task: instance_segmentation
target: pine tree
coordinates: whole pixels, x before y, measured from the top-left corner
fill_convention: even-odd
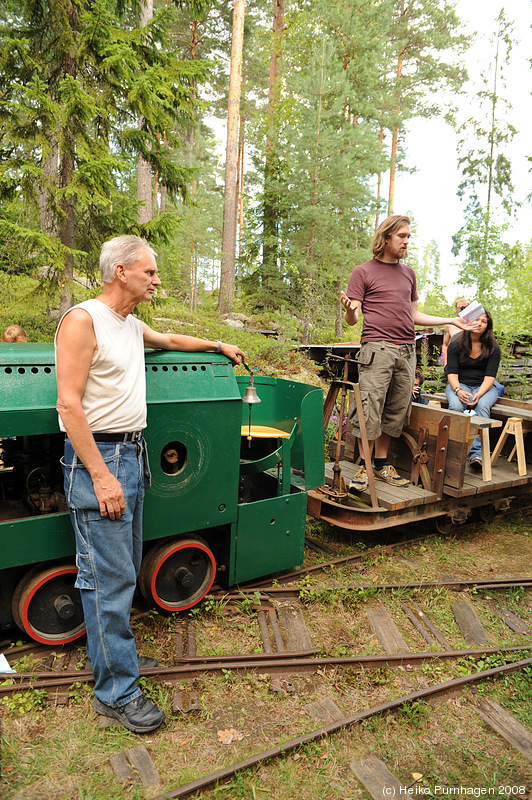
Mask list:
[[[71,301],[73,267],[87,269],[103,239],[120,232],[138,232],[152,238],[166,234],[171,220],[166,214],[145,225],[137,225],[134,188],[135,160],[140,153],[174,195],[186,191],[187,170],[174,162],[163,142],[174,148],[181,143],[175,133],[176,123],[190,117],[192,105],[190,81],[205,73],[204,65],[182,62],[164,47],[171,11],[163,10],[141,31],[133,17],[120,22],[113,0],[47,0],[18,0],[15,15],[4,14],[0,31],[0,144],[2,160],[0,226],[0,239],[17,243],[16,269],[30,268],[34,264],[50,266],[53,279],[62,286],[62,311]],[[47,226],[42,230],[37,215],[38,209]],[[17,212],[26,210],[22,225]],[[136,123],[139,118],[144,121],[141,130]]]

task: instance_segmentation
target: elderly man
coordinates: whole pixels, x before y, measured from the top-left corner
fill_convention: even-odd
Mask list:
[[[359,358],[359,382],[370,449],[374,454],[374,476],[394,486],[403,486],[408,484],[388,462],[388,451],[391,437],[399,437],[405,423],[409,420],[416,365],[414,325],[431,326],[451,323],[460,328],[471,329],[459,317],[451,319],[426,315],[418,310],[418,297],[414,270],[401,262],[406,257],[410,233],[410,220],[407,216],[393,215],[384,220],[377,230],[372,245],[373,259],[355,268],[352,272],[346,294],[342,292],[341,301],[345,309],[345,320],[350,325],[356,325],[361,309],[364,319]],[[359,493],[368,487],[368,478],[364,461],[348,487],[350,492]],[[355,435],[360,436],[356,418],[352,417]]]
[[[55,334],[59,422],[66,435],[63,465],[66,495],[76,538],[78,574],[76,584],[80,591],[87,629],[87,649],[95,679],[93,706],[98,713],[112,717],[137,734],[156,730],[164,720],[164,712],[145,698],[136,684],[139,674],[139,661],[129,618],[142,552],[142,508],[145,488],[150,484],[143,430],[146,425],[146,397],[144,347],[194,352],[207,351],[221,352],[237,364],[244,355],[237,346],[182,335],[157,333],[131,314],[138,302],[150,302],[160,282],[154,252],[145,240],[135,236],[119,236],[103,244],[99,262],[104,291],[96,298],[70,309],[62,318]]]

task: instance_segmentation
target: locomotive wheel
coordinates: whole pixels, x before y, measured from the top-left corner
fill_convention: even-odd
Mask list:
[[[63,564],[45,568],[37,567],[29,571],[18,583],[12,598],[12,613],[18,627],[34,640],[46,644],[64,644],[75,640],[85,634],[85,624],[79,591],[74,586],[78,568],[72,564]]]
[[[198,603],[207,593],[213,584],[216,572],[216,564],[214,556],[206,543],[200,539],[182,539],[156,545],[151,549],[143,560],[139,576],[139,586],[144,597],[165,610],[178,611],[187,609]]]

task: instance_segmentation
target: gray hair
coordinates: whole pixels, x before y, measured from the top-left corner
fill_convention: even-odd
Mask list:
[[[115,270],[117,265],[121,264],[127,268],[132,267],[139,256],[140,250],[147,250],[155,257],[156,253],[146,240],[135,235],[121,235],[108,241],[103,244],[100,256],[100,271],[103,283],[109,283],[113,281],[115,277]]]

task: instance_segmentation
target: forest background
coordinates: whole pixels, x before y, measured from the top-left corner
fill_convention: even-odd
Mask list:
[[[284,346],[358,339],[360,331],[343,325],[339,296],[354,265],[369,259],[375,226],[394,209],[396,188],[411,166],[406,159],[410,124],[443,117],[457,132],[458,195],[463,207],[462,224],[453,237],[458,293],[479,299],[493,313],[499,338],[532,331],[532,249],[530,241],[512,241],[512,223],[519,209],[512,176],[511,147],[515,134],[506,83],[519,20],[511,20],[501,6],[486,45],[488,67],[477,76],[476,90],[469,95],[465,57],[471,41],[453,3],[442,0],[274,0],[182,0],[125,4],[111,0],[3,0],[0,17],[0,324],[21,323],[35,340],[51,340],[59,313],[98,290],[97,259],[102,242],[119,232],[144,235],[155,247],[164,290],[151,309],[139,308],[139,314],[161,326],[212,337],[232,311],[231,324],[277,331]],[[446,296],[441,253],[435,240],[416,250],[415,237],[407,262],[416,270],[423,311],[448,315],[455,297]],[[220,131],[229,117],[226,150],[219,149]],[[241,331],[223,336],[243,344]]]

